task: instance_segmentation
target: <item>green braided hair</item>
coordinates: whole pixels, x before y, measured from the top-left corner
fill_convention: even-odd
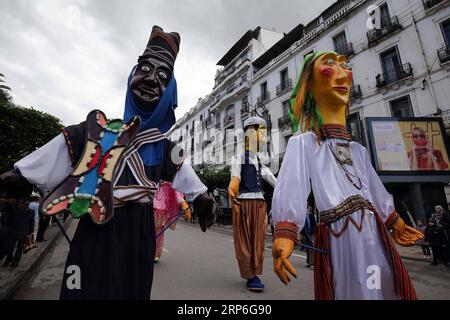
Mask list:
[[[305,56],[297,84],[296,85],[291,94],[289,116],[292,123],[292,132],[295,133],[300,129],[302,131],[311,130],[319,133],[323,123],[323,118],[316,106],[316,102],[311,92],[308,88],[308,82],[312,72],[312,68],[316,59],[325,54],[337,54],[332,51],[317,51],[319,52],[312,53]]]

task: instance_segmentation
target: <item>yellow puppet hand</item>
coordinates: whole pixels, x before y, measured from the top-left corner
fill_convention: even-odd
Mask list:
[[[290,281],[289,277],[285,270],[286,269],[293,277],[297,278],[297,272],[288,259],[292,253],[294,248],[294,241],[288,239],[282,238],[278,238],[274,240],[272,250],[274,270],[277,275],[282,282],[287,286]]]
[[[189,222],[191,219],[191,211],[187,202],[185,201],[184,200],[181,204],[181,206],[183,214],[182,216],[185,221]]]
[[[402,246],[413,246],[417,240],[423,239],[423,234],[417,230],[406,225],[403,219],[399,218],[395,224],[394,223],[392,236],[396,243]]]
[[[233,203],[233,204],[240,205],[241,203],[237,200],[237,196],[239,191],[239,186],[240,182],[239,178],[235,177],[231,177],[231,179],[228,190],[230,200],[231,199]]]

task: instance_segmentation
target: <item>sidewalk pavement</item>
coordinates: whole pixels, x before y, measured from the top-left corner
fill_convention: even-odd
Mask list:
[[[45,233],[45,237],[46,241],[42,242],[36,243],[36,248],[32,249],[25,254],[23,254],[18,267],[13,269],[10,267],[3,268],[1,265],[4,261],[3,259],[0,263],[0,300],[10,300],[20,288],[23,284],[27,283],[28,279],[32,276],[34,272],[39,266],[41,262],[63,236],[63,235],[60,229],[56,224],[48,227]],[[61,225],[66,229],[66,231],[72,220],[70,216],[64,225],[61,221]]]

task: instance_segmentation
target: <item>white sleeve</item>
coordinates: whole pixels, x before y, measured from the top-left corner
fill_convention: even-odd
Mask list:
[[[232,157],[231,163],[231,167],[230,171],[231,173],[231,177],[236,177],[240,179],[241,179],[241,157],[236,155]]]
[[[69,153],[64,136],[62,133],[43,146],[20,160],[14,164],[14,167],[19,170],[22,176],[29,182],[37,187],[44,195],[51,191],[67,177],[72,171],[72,166]]]
[[[288,222],[295,223],[301,231],[304,225],[307,213],[307,199],[311,190],[309,172],[306,159],[306,152],[304,144],[305,142],[301,135],[290,138],[286,152],[278,177],[274,192],[272,204],[272,217],[274,226],[279,222]]]
[[[266,181],[273,187],[275,187],[277,180],[277,179],[267,166],[262,165],[261,174],[261,175],[265,181]]]
[[[179,192],[184,193],[185,197],[186,197],[187,201],[191,202],[192,201],[201,194],[205,193],[207,191],[207,187],[204,185],[196,174],[191,165],[186,163],[183,163],[180,168],[175,175],[172,183],[172,187]]]
[[[392,196],[388,193],[381,180],[372,165],[367,151],[365,148],[363,149],[365,162],[366,171],[368,175],[369,190],[371,197],[373,205],[381,217],[384,223],[392,214],[396,215],[394,203]]]

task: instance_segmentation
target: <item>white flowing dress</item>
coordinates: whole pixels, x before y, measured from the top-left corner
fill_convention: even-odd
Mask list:
[[[312,131],[292,137],[289,141],[285,157],[281,167],[273,197],[272,210],[274,225],[278,222],[285,221],[295,223],[302,231],[307,213],[307,198],[312,190],[319,213],[320,212],[333,209],[351,196],[358,195],[371,202],[373,206],[378,212],[384,223],[394,211],[394,207],[392,197],[386,190],[371,164],[367,150],[357,142],[350,142],[350,148],[353,166],[345,166],[351,173],[360,177],[362,187],[359,191],[347,177],[343,169],[336,160],[332,150],[336,153],[336,143],[346,141],[334,138],[318,143],[316,135]],[[335,299],[398,299],[394,289],[393,271],[390,265],[388,255],[384,248],[383,241],[378,232],[374,213],[366,209],[364,215],[359,211],[354,212],[350,215],[356,223],[362,227],[360,231],[350,222],[348,228],[338,237],[330,233],[330,252],[333,271],[333,283]],[[344,228],[345,217],[329,225],[336,234]],[[357,178],[352,177],[358,186]]]

